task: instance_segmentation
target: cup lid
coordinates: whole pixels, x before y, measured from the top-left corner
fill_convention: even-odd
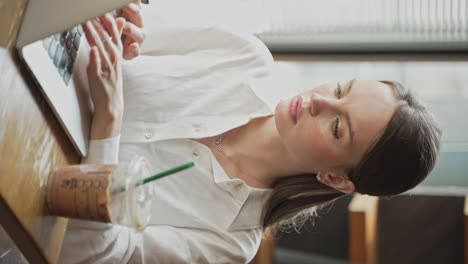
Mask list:
[[[151,184],[146,184],[142,185],[138,184],[140,182],[146,177],[150,176],[150,166],[148,161],[143,157],[139,156],[132,159],[129,164],[128,169],[128,173],[130,180],[131,178],[128,188],[129,195],[128,204],[129,211],[131,215],[131,221],[133,222],[135,229],[139,230],[143,230],[149,222],[151,217],[151,210],[153,194],[153,189],[151,188]]]

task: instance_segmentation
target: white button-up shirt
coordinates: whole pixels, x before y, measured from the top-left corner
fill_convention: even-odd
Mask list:
[[[120,138],[90,141],[89,156],[82,161],[88,163],[112,163],[131,160],[135,155],[143,156],[151,163],[153,172],[165,170],[191,161],[195,161],[195,167],[151,183],[155,194],[152,207],[151,221],[142,233],[122,226],[74,220],[70,221],[63,247],[60,263],[90,262],[99,263],[245,263],[251,260],[258,249],[262,234],[261,219],[263,207],[272,190],[252,188],[241,180],[229,178],[208,147],[191,139],[213,136],[242,125],[254,118],[271,115],[279,99],[291,96],[293,92],[273,86],[268,81],[273,59],[267,48],[255,36],[209,26],[196,28],[171,25],[150,25],[142,56],[124,63],[123,70],[125,105],[124,119]]]

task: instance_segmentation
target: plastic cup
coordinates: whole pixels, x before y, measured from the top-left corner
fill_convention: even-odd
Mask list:
[[[150,220],[151,214],[152,199],[153,195],[153,190],[149,184],[145,185],[140,185],[140,182],[146,177],[150,176],[149,164],[145,158],[137,157],[130,162],[119,165],[117,170],[113,174],[111,185],[109,189],[111,193],[111,202],[110,206],[111,218],[111,222],[121,224],[121,225],[132,226],[138,230],[143,230]]]
[[[51,215],[119,224],[133,227],[138,230],[143,230],[146,226],[150,219],[152,199],[152,191],[149,185],[136,186],[141,180],[149,175],[149,164],[143,157],[136,157],[129,162],[112,165],[90,164],[72,165],[59,168],[53,171],[48,179],[46,197],[47,206]]]

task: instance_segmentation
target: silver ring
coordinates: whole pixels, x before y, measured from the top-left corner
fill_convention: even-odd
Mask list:
[[[110,40],[112,40],[112,36],[109,36],[109,37],[101,42],[104,44]]]
[[[100,74],[100,76],[106,78],[108,78],[110,74],[106,71],[102,71],[101,69]]]

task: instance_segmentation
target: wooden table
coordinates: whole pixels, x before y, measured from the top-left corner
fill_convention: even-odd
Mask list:
[[[79,162],[79,158],[55,117],[31,78],[21,65],[14,46],[26,0],[0,0],[0,223],[5,229],[30,263],[56,263],[60,252],[67,223],[66,218],[47,216],[45,205],[45,187],[49,173],[56,167]]]

